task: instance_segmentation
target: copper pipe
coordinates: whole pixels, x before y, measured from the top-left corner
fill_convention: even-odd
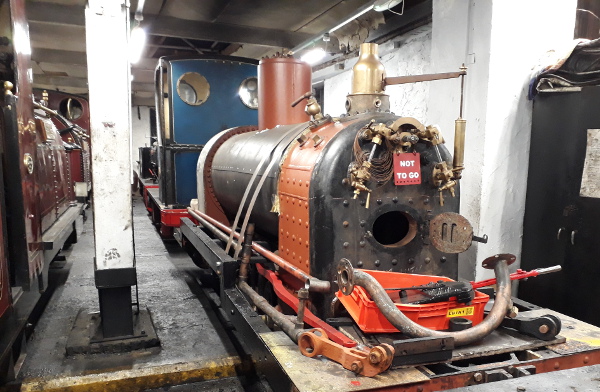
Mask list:
[[[291,264],[284,259],[263,247],[253,242],[252,247],[255,251],[276,264],[284,270],[303,282],[305,283],[309,282],[309,291],[316,292],[329,292],[331,289],[331,283],[328,281],[324,281],[311,276]],[[232,231],[229,227],[214,219],[206,214],[188,207],[188,211],[190,215],[202,223],[206,221],[210,224],[229,235]],[[233,235],[237,239],[239,239],[239,234],[233,230]]]
[[[507,260],[499,260],[494,267],[497,283],[497,290],[495,299],[492,309],[484,320],[476,326],[458,332],[434,331],[419,325],[408,318],[399,310],[379,282],[365,271],[355,270],[345,277],[351,276],[351,283],[363,287],[374,301],[381,312],[391,324],[403,333],[411,337],[453,337],[456,346],[466,345],[480,340],[492,333],[502,322],[512,304],[511,297],[511,283],[508,268]]]
[[[457,72],[439,73],[432,74],[414,75],[403,76],[393,77],[386,77],[384,81],[386,86],[389,85],[394,85],[412,83],[438,80],[447,79],[457,78],[461,76],[466,75],[466,70],[462,70]]]
[[[229,237],[215,226],[213,225],[209,222],[203,219],[198,219],[201,217],[196,216],[190,212],[190,213],[192,217],[197,220],[207,229],[219,239],[224,242],[225,242],[226,244],[229,239]]]
[[[242,281],[238,285],[241,291],[248,296],[253,304],[268,316],[297,344],[299,335],[307,331],[305,329],[297,328],[290,318],[277,310],[269,304],[267,300],[251,288],[246,282]]]

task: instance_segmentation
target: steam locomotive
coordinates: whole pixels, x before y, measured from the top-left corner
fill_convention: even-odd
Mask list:
[[[426,126],[414,118],[400,117],[390,113],[388,96],[383,91],[384,71],[377,58],[375,45],[364,45],[361,59],[355,69],[353,91],[346,104],[349,113],[336,119],[322,114],[310,94],[310,68],[303,84],[284,78],[283,84],[270,75],[285,74],[286,67],[293,67],[289,75],[299,75],[297,61],[279,61],[274,68],[271,59],[263,60],[259,67],[261,99],[268,94],[271,101],[285,102],[287,107],[278,112],[302,111],[302,106],[289,107],[296,98],[308,99],[306,111],[312,114],[312,121],[297,122],[286,117],[276,118],[278,110],[269,105],[261,109],[268,117],[256,131],[233,129],[216,136],[206,144],[198,164],[198,210],[229,226],[241,226],[241,237],[250,221],[256,226],[255,235],[266,241],[294,268],[323,282],[335,282],[339,260],[346,259],[356,268],[380,271],[406,272],[457,278],[457,247],[468,248],[473,233],[465,219],[458,214],[461,161],[455,161],[453,171],[451,155],[443,143],[439,129]],[[311,297],[311,303],[321,317],[333,317],[332,304],[336,297],[332,292]],[[285,269],[279,269],[280,278],[292,289],[297,290],[310,282],[299,281]],[[449,230],[445,236],[430,233],[432,222]],[[408,170],[395,172],[394,160]],[[289,92],[287,86],[294,86],[297,91]],[[276,83],[281,92],[270,86]]]
[[[0,47],[0,79],[2,83],[0,126],[0,151],[1,155],[0,190],[0,384],[14,377],[14,366],[23,349],[26,338],[31,332],[30,325],[34,322],[32,312],[43,293],[47,290],[49,265],[63,247],[77,242],[77,231],[82,222],[83,204],[75,201],[77,177],[73,167],[76,150],[84,151],[81,141],[88,132],[50,108],[46,97],[36,103],[33,99],[27,22],[24,13],[24,2],[14,1],[0,3],[0,36],[22,38],[9,41],[9,45]]]
[[[352,89],[346,100],[347,113],[334,117],[323,113],[311,90],[310,66],[289,57],[264,58],[258,65],[258,127],[242,126],[220,131],[205,143],[197,163],[197,200],[193,200],[174,235],[197,265],[209,272],[212,279],[204,284],[216,292],[214,305],[220,308],[223,321],[230,326],[259,371],[276,390],[309,382],[295,371],[300,366],[308,372],[322,372],[320,362],[297,358],[288,342],[295,342],[304,356],[324,355],[359,375],[380,375],[373,387],[381,388],[402,385],[394,376],[381,373],[389,368],[402,368],[421,363],[434,363],[430,376],[440,381],[409,386],[407,390],[432,390],[487,381],[479,370],[519,374],[548,371],[550,360],[565,364],[584,352],[564,352],[558,356],[544,354],[548,344],[561,342],[561,318],[511,297],[509,266],[517,259],[511,254],[492,255],[481,264],[495,272],[496,278],[479,284],[458,281],[458,256],[476,241],[485,243],[487,239],[476,235],[467,219],[459,214],[460,182],[464,168],[465,121],[460,107],[454,130],[454,154],[449,153],[439,128],[391,113],[385,85],[465,77],[467,71],[405,77],[386,77],[376,44],[363,44],[353,72]],[[540,355],[536,359],[496,361],[509,345],[514,352],[526,349],[522,342],[498,343],[508,336],[517,336]],[[463,358],[477,358],[465,368],[440,365]],[[495,289],[484,292],[475,289],[495,284]],[[290,340],[269,335],[283,331]],[[321,376],[336,379],[336,371]],[[494,305],[484,310],[491,295]],[[594,346],[583,351],[595,356]]]

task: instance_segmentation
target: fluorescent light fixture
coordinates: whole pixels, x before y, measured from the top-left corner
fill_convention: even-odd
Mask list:
[[[324,58],[326,54],[325,50],[319,47],[317,48],[312,49],[303,55],[301,56],[300,60],[305,62],[311,65],[314,65]]]
[[[363,15],[372,9],[373,9],[373,5],[371,5],[360,11],[341,23],[329,30],[329,33],[332,33],[342,27],[354,20]]]
[[[129,44],[130,54],[130,63],[133,64],[137,63],[140,59],[145,45],[146,39],[146,33],[144,29],[136,25],[131,31]]]
[[[378,12],[381,12],[389,10],[397,5],[398,5],[404,1],[402,0],[376,0],[374,4],[374,10]]]

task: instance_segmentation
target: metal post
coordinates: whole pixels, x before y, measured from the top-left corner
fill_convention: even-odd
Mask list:
[[[129,1],[117,0],[89,0],[85,11],[89,94],[90,98],[93,194],[95,249],[95,281],[99,294],[101,323],[104,338],[133,335],[133,323],[131,286],[136,285],[135,257],[133,244],[131,187],[130,128],[131,121],[130,88],[130,66],[128,58],[129,26]]]

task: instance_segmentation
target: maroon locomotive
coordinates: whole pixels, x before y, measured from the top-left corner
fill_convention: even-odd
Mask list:
[[[34,101],[31,78],[29,33],[22,0],[12,0],[0,4],[0,37],[6,37],[0,47],[0,82],[2,87],[0,97],[0,167],[0,384],[14,377],[14,364],[23,349],[23,342],[34,306],[48,287],[48,266],[66,244],[77,242],[76,226],[81,220],[82,204],[75,202],[72,179],[73,175],[69,166],[65,144],[53,119],[57,113]],[[72,125],[66,120],[67,127]]]
[[[53,115],[52,120],[59,131],[62,139],[66,144],[68,167],[72,189],[78,201],[88,201],[91,189],[89,131],[90,119],[89,103],[86,98],[80,96],[59,91],[51,90],[34,89],[34,95],[35,99],[50,109],[54,110],[58,115]]]

